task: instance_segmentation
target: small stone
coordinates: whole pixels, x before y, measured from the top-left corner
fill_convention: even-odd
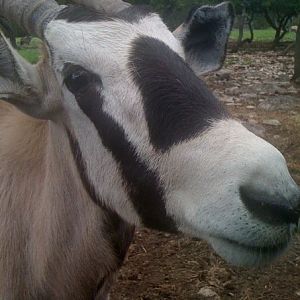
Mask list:
[[[236,96],[240,94],[240,88],[236,87],[230,87],[232,88],[227,88],[225,91],[225,93],[229,95]]]
[[[254,120],[257,116],[258,115],[254,112],[250,112],[248,115],[249,119],[253,119],[254,117]],[[257,121],[256,123],[258,123]]]
[[[268,111],[273,110],[273,106],[269,103],[261,102],[258,106],[258,108],[263,110]]]
[[[287,90],[279,87],[275,87],[273,91],[274,94],[284,95],[287,94]]]
[[[264,120],[263,123],[264,125],[275,126],[280,126],[281,124],[282,123],[278,120],[274,119],[270,119],[268,120]]]
[[[240,97],[246,99],[252,99],[250,100],[254,99],[257,99],[257,94],[251,93],[244,93],[246,94],[241,94]]]
[[[287,91],[287,93],[293,95],[297,95],[299,93],[297,89],[293,87],[290,87]]]
[[[261,91],[260,90],[259,95],[264,96],[268,95],[269,93],[265,91]]]
[[[248,109],[255,109],[255,106],[249,105],[245,107]]]
[[[300,291],[298,291],[295,293],[299,298],[300,296]]]
[[[286,87],[287,88],[291,86],[291,83],[287,81],[283,82],[277,84],[281,87]]]
[[[231,71],[224,69],[221,70],[216,73],[216,77],[220,80],[224,80],[228,81],[230,79],[231,75]]]
[[[242,106],[242,104],[240,103],[226,103],[227,106]]]
[[[250,125],[254,125],[258,124],[258,121],[252,118],[248,120],[248,122]]]
[[[223,102],[230,103],[234,103],[233,97],[223,96],[221,98],[222,103]]]
[[[198,293],[200,295],[206,298],[219,299],[220,299],[219,295],[209,287],[203,287],[203,289],[202,287]]]

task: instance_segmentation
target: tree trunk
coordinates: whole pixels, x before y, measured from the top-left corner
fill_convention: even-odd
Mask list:
[[[276,31],[275,36],[273,41],[273,45],[274,47],[278,46],[278,45],[280,41],[281,32],[281,28],[277,28]]]
[[[297,33],[296,37],[295,54],[295,62],[294,75],[293,79],[295,82],[300,84],[300,20],[299,20]]]
[[[264,13],[265,17],[268,23],[276,32],[273,42],[273,47],[275,48],[287,33],[288,31],[288,25],[291,20],[292,20],[293,16],[294,15],[287,15],[283,16],[278,13],[276,15],[274,18],[276,19],[274,21],[266,8],[264,11]]]
[[[247,23],[249,28],[250,34],[250,38],[245,39],[242,41],[242,45],[246,44],[247,43],[252,43],[254,38],[253,22],[254,18],[254,14],[249,15],[251,16],[247,16]]]
[[[250,43],[252,43],[254,38],[253,22],[254,17],[252,16],[249,20],[248,24],[251,36],[250,37]]]
[[[244,6],[243,9],[242,14],[238,16],[238,23],[239,33],[236,45],[233,50],[235,52],[237,52],[242,45],[243,44],[244,28],[246,16],[246,9]]]

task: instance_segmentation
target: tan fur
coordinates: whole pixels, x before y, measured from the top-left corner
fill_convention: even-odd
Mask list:
[[[71,157],[66,134],[60,126],[50,122],[31,119],[8,104],[0,102],[0,254],[0,300],[17,299],[95,299],[98,283],[118,267],[110,245],[103,237],[103,221],[106,217],[104,212],[89,199],[82,185]],[[97,299],[106,299],[99,294]]]

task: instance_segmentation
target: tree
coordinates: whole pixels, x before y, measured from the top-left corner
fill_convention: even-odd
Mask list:
[[[232,3],[234,4],[236,12],[237,17],[237,21],[239,32],[238,38],[236,46],[234,50],[237,51],[240,47],[246,43],[250,43],[254,40],[253,22],[255,14],[259,12],[258,8],[260,4],[260,0],[233,0]],[[247,24],[250,31],[250,38],[244,39],[243,38],[244,34],[244,30],[245,24]]]
[[[253,36],[252,23],[254,15],[264,15],[269,25],[275,30],[275,34],[273,43],[276,45],[280,42],[289,30],[291,24],[294,17],[296,17],[300,12],[300,0],[233,0],[237,11],[237,15],[241,14],[243,7],[245,11],[244,18],[244,24],[248,18],[248,24]],[[240,32],[242,36],[242,25],[240,22]]]
[[[300,11],[300,0],[261,0],[261,8],[269,25],[275,30],[274,45],[275,47],[279,43],[289,30],[289,28],[292,22],[293,18],[297,16]]]

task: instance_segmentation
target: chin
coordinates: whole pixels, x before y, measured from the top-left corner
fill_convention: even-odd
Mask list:
[[[230,264],[239,267],[262,267],[266,266],[270,264],[276,259],[282,255],[288,247],[289,243],[288,241],[284,243],[270,246],[262,247],[258,247],[240,244],[234,241],[226,239],[220,238],[210,237],[209,242],[218,255],[219,255]]]

